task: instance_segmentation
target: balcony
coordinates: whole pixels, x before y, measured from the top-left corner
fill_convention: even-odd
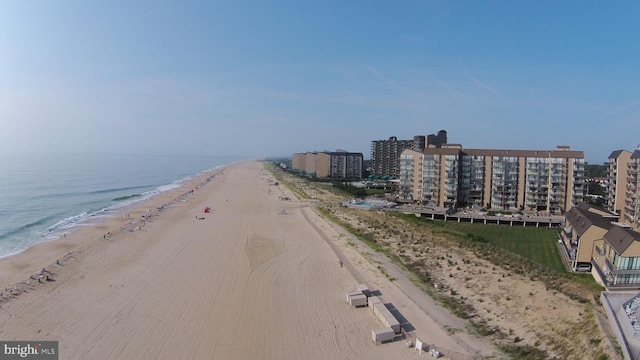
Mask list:
[[[608,269],[605,264],[604,257],[596,257],[591,260],[592,267],[598,274],[601,279],[606,283],[606,287],[609,288],[613,286],[614,277],[613,276]]]
[[[616,267],[610,262],[608,258],[605,258],[605,263],[608,268],[613,275],[615,276],[619,275],[632,274],[640,274],[640,269],[616,269]]]

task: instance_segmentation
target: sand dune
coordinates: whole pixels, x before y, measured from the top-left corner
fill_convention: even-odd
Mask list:
[[[248,162],[232,165],[205,175],[177,190],[154,198],[94,226],[82,228],[63,239],[34,247],[22,254],[0,261],[0,283],[5,290],[0,305],[0,338],[6,340],[59,340],[60,359],[311,359],[414,358],[420,356],[401,340],[377,346],[371,340],[371,331],[384,327],[368,308],[352,308],[345,301],[345,294],[356,289],[359,282],[367,281],[372,289],[379,289],[384,300],[397,308],[411,325],[408,336],[412,341],[417,336],[463,358],[467,357],[465,350],[389,281],[371,269],[375,266],[344,244],[343,235],[326,223],[303,202],[278,200],[280,195],[294,196],[271,184],[260,163]],[[19,286],[12,296],[10,290],[45,265],[53,281]],[[200,212],[207,205],[213,209],[212,213]],[[346,260],[349,266],[341,267],[338,259]],[[204,180],[215,173],[210,182]],[[54,266],[57,259],[63,266]]]

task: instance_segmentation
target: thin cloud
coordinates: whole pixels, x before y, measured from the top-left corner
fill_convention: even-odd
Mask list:
[[[369,72],[375,76],[379,83],[388,88],[396,90],[405,93],[410,93],[410,91],[404,87],[399,84],[394,80],[384,76],[373,66],[365,64],[362,64]]]
[[[437,83],[443,87],[448,95],[452,98],[457,101],[459,101],[463,100],[464,95],[461,93],[455,90],[449,83],[439,79],[438,78]]]
[[[507,106],[507,102],[505,98],[498,90],[493,87],[486,84],[472,75],[467,74],[467,78],[472,81],[475,85],[489,93],[494,96],[498,99],[500,100],[502,106],[505,107]]]

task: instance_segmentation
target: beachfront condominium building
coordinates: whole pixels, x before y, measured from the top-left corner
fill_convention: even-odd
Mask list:
[[[439,147],[447,143],[447,132],[441,129],[437,134],[433,134],[426,136],[417,135],[411,140],[399,140],[394,135],[387,140],[375,140],[371,142],[371,158],[372,162],[371,167],[371,175],[396,179],[400,177],[400,155],[404,150],[409,149],[417,151],[422,151],[427,147]]]
[[[415,140],[399,140],[394,135],[387,140],[375,140],[371,142],[371,175],[382,177],[398,178],[399,174],[399,160],[401,152],[407,149],[412,149]]]
[[[635,229],[640,228],[640,177],[638,173],[640,168],[640,146],[632,153],[625,150],[618,150],[614,151],[609,155],[607,163],[607,181],[606,185],[607,205],[607,209],[620,215],[620,222],[628,225]]]
[[[363,154],[359,153],[347,152],[343,150],[338,150],[334,152],[324,151],[318,152],[294,153],[292,157],[292,169],[308,176],[319,178],[323,178],[341,180],[360,180],[363,176]]]
[[[400,167],[398,191],[399,198],[409,202],[422,200],[423,187],[419,186],[423,181],[424,163],[422,151],[408,149],[402,152],[400,160]]]
[[[625,203],[623,213],[624,222],[628,224],[633,228],[637,229],[640,228],[640,177],[638,173],[640,168],[640,145],[631,155],[627,165],[627,183],[625,189]]]
[[[504,150],[482,149],[462,149],[461,145],[446,144],[439,148],[426,147],[423,151],[406,150],[401,154],[399,196],[401,200],[432,206],[453,207],[489,208],[499,210],[531,210],[545,214],[553,214],[562,213],[581,201],[584,195],[584,155],[582,151],[571,151],[568,147],[560,146],[555,150]]]
[[[623,212],[626,193],[627,179],[627,164],[630,162],[631,152],[624,150],[615,150],[609,156],[607,162],[607,171],[608,183],[606,187],[607,205],[607,209],[615,212],[621,215],[621,218],[624,218]]]
[[[363,154],[359,153],[347,152],[343,150],[338,150],[335,152],[320,152],[317,156],[317,169],[316,176],[322,178],[327,178],[343,180],[360,180],[363,176]]]
[[[441,130],[436,134],[431,134],[427,136],[427,145],[431,146],[432,147],[440,147],[446,144],[447,144],[447,133],[445,130]],[[423,146],[424,149],[427,146]],[[418,148],[413,148],[416,149]]]
[[[302,172],[304,169],[306,173],[306,153],[294,153],[292,156],[292,169],[295,171]]]

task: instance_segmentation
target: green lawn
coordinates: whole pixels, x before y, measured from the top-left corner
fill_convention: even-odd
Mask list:
[[[559,254],[556,245],[558,237],[559,229],[555,229],[528,227],[515,227],[505,226],[450,222],[443,222],[442,225],[445,229],[465,234],[471,234],[482,237],[488,242],[506,250],[515,253],[531,260],[532,261],[559,272],[564,272],[564,268]]]
[[[557,246],[558,234],[561,229],[538,228],[532,227],[512,227],[503,225],[462,223],[430,220],[422,218],[417,218],[413,215],[403,214],[395,214],[412,223],[426,225],[426,229],[431,228],[435,231],[459,236],[461,241],[466,242],[473,247],[481,246],[472,251],[478,251],[485,253],[493,251],[480,243],[474,243],[481,238],[487,243],[495,247],[495,251],[515,254],[530,261],[563,277],[575,280],[585,285],[596,294],[604,290],[590,274],[576,273],[567,272],[563,265]]]

